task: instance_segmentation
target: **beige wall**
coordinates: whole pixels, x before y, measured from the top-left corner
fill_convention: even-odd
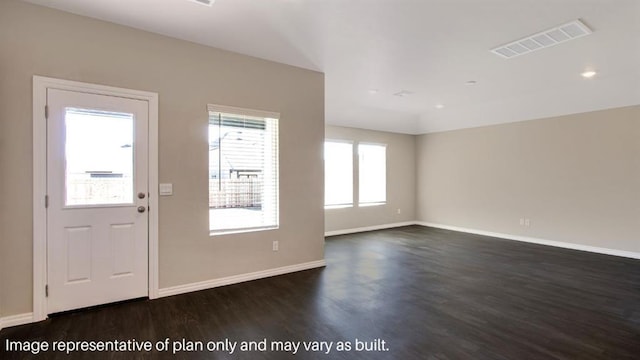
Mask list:
[[[423,135],[417,138],[417,219],[421,221],[468,228],[634,252],[640,252],[640,106],[636,106],[574,115],[494,126]],[[530,218],[531,227],[519,226],[519,218]]]
[[[32,311],[32,75],[39,75],[155,92],[159,93],[159,181],[174,183],[174,196],[160,198],[159,220],[160,288],[167,287],[323,259],[323,181],[322,148],[324,132],[324,78],[323,74],[210,48],[133,29],[11,0],[1,0],[0,5],[0,228],[2,237],[0,245],[0,300],[3,316]],[[207,131],[206,103],[211,103],[280,112],[280,230],[215,237],[208,236]],[[271,240],[280,240],[280,252],[271,251]]]
[[[385,205],[365,207],[357,207],[325,210],[325,232],[397,223],[415,220],[415,136],[334,126],[327,126],[325,132],[326,140],[348,140],[356,142],[367,142],[387,144],[387,201]],[[355,174],[354,179],[354,192],[356,192],[358,180],[357,174],[358,168],[357,159],[354,159]],[[397,209],[401,209],[401,214],[397,214]]]

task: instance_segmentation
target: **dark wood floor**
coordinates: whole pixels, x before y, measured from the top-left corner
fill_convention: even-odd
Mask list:
[[[296,356],[271,352],[234,353],[206,352],[180,353],[174,358],[187,359],[419,359],[640,359],[640,261],[536,245],[416,226],[388,230],[328,238],[326,246],[327,267],[261,280],[156,300],[125,303],[63,315],[38,323],[5,329],[0,332],[0,349],[4,349],[6,339],[28,341],[137,339],[155,342],[166,338],[205,341],[228,338],[232,340],[353,341],[383,339],[389,352],[336,352],[335,347],[328,355],[300,351]],[[144,353],[76,354],[70,358],[96,359],[171,358],[168,353]],[[24,354],[1,352],[1,359],[30,358]],[[49,352],[33,358],[69,358],[60,353]]]

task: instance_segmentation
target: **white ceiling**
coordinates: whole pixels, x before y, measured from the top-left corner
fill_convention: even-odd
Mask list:
[[[326,80],[326,122],[330,124],[414,134],[480,126],[640,104],[640,1],[636,0],[218,0],[211,8],[185,0],[28,0],[34,3],[236,52],[323,72]],[[503,59],[489,52],[491,48],[579,18],[594,31],[591,35],[511,59]],[[595,69],[599,74],[588,80],[579,76],[585,69]],[[402,97],[392,95],[403,90],[412,94]],[[464,85],[469,80],[478,81],[476,86]],[[443,104],[445,108],[435,109],[436,104]]]

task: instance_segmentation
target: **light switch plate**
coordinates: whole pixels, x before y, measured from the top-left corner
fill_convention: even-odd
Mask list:
[[[159,195],[162,196],[168,196],[173,195],[173,185],[170,183],[163,183],[159,184]]]

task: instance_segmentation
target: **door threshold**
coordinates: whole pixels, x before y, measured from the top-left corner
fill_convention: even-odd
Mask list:
[[[131,303],[138,302],[148,301],[150,297],[141,297],[139,298],[129,299],[110,303],[102,304],[81,308],[69,310],[48,314],[48,318],[53,318],[72,314],[83,313],[100,310],[102,309],[109,308]]]

